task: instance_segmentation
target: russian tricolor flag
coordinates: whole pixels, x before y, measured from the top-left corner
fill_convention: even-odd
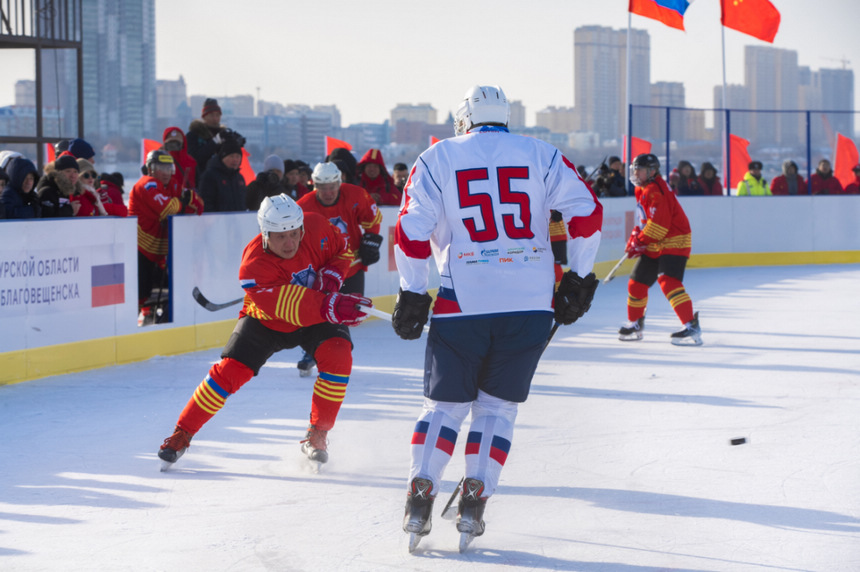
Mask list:
[[[684,14],[690,4],[685,0],[629,0],[629,12],[659,21],[669,26],[677,29],[684,30]]]
[[[98,307],[125,303],[124,294],[125,287],[124,280],[124,263],[117,263],[113,264],[91,266],[92,299],[92,307]]]

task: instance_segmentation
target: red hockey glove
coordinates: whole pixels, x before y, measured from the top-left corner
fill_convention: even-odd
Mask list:
[[[329,322],[337,324],[343,324],[347,326],[353,326],[357,325],[367,318],[367,314],[358,309],[357,305],[372,307],[372,302],[369,298],[356,294],[343,294],[335,292],[327,295],[324,299],[321,308],[321,314],[323,318]]]
[[[340,272],[331,267],[323,267],[317,274],[316,278],[313,285],[313,289],[323,292],[338,292],[343,285],[344,279]]]
[[[640,256],[647,250],[647,244],[639,240],[639,236],[640,230],[638,226],[633,228],[633,230],[625,248],[628,258],[632,258]]]

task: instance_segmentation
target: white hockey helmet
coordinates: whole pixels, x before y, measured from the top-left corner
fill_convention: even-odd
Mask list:
[[[276,196],[264,198],[258,210],[257,218],[264,241],[264,246],[270,232],[283,232],[303,227],[303,212],[300,206],[286,194],[282,193]]]
[[[476,125],[495,124],[507,126],[510,115],[510,106],[501,86],[485,86],[475,85],[466,92],[464,99],[455,113],[455,134],[459,136],[467,132]]]
[[[329,162],[325,162],[319,163],[314,167],[312,174],[312,179],[315,185],[341,182],[341,172],[335,163]]]

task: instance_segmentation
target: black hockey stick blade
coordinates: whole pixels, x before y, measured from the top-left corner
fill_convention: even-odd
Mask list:
[[[450,497],[443,509],[441,513],[441,517],[447,520],[453,520],[456,511],[452,512],[448,512],[461,489],[462,484],[464,481],[465,477],[462,477]]]
[[[244,297],[239,298],[235,300],[219,304],[211,302],[202,294],[198,287],[193,287],[192,295],[199,304],[206,309],[213,312],[235,305],[243,301]]]

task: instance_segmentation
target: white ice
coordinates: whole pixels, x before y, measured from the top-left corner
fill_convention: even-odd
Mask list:
[[[600,288],[591,312],[577,324],[560,329],[541,361],[528,401],[521,407],[513,444],[497,493],[486,507],[487,530],[463,556],[457,552],[458,534],[451,522],[436,518],[433,531],[410,556],[401,527],[411,433],[421,405],[423,341],[402,342],[385,322],[373,321],[354,329],[355,365],[338,423],[330,435],[330,462],[314,475],[298,451],[309,409],[313,378],[299,378],[295,366],[299,351],[281,352],[206,425],[172,471],[160,473],[156,452],[219,349],[0,387],[0,570],[124,571],[545,570],[604,571],[858,571],[860,561],[860,265],[829,265],[818,266],[688,270],[685,282],[702,319],[704,347],[670,346],[669,334],[680,326],[656,285],[652,288],[644,341],[620,343],[615,332],[625,318],[626,276]],[[462,434],[439,497],[447,497],[464,470]],[[746,445],[730,446],[735,437],[746,437]]]

